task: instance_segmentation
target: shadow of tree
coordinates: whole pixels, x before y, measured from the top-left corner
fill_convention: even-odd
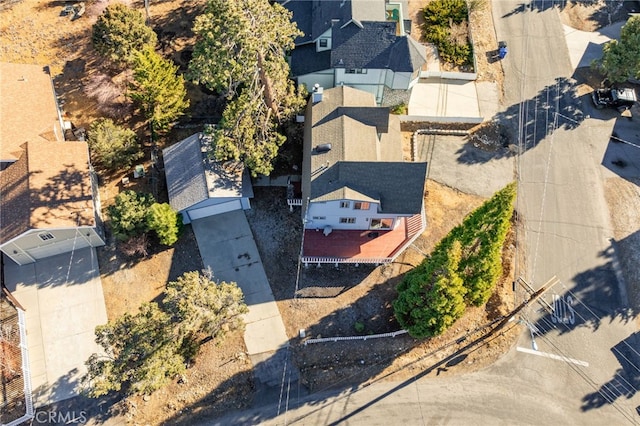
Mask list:
[[[635,320],[640,313],[640,309],[636,306],[625,306],[621,301],[621,297],[617,279],[613,269],[614,247],[610,246],[599,255],[608,261],[593,269],[577,273],[573,279],[574,285],[570,288],[563,290],[558,288],[554,288],[538,302],[547,313],[532,325],[536,335],[544,335],[553,330],[561,335],[569,333],[578,328],[586,328],[596,332],[603,323],[620,322],[626,324]]]
[[[589,17],[590,21],[598,22],[598,28],[612,23],[625,19],[627,15],[627,10],[634,10],[631,8],[628,9],[624,7],[625,0],[612,0],[599,3],[597,8],[594,9]],[[510,11],[500,17],[505,18],[529,11],[540,13],[553,8],[557,8],[561,10],[581,4],[588,6],[592,6],[594,2],[590,0],[560,0],[554,1],[534,0],[529,2],[519,4]]]
[[[585,118],[583,111],[579,108],[581,98],[577,94],[575,80],[563,77],[557,77],[554,85],[549,85],[540,90],[537,95],[532,98],[511,106],[494,116],[495,120],[507,127],[512,135],[524,134],[524,139],[518,142],[516,137],[512,138],[518,146],[520,153],[534,148],[544,139],[560,129],[570,130],[579,126]],[[457,153],[459,163],[471,164],[484,163],[492,160],[515,155],[511,150],[497,150],[492,152],[480,151],[470,142],[464,145]],[[517,130],[521,124],[522,132]]]

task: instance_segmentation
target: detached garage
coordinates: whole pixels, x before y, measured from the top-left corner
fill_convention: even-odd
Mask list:
[[[187,224],[194,220],[235,210],[250,209],[249,199],[253,197],[253,192],[249,175],[243,164],[235,161],[225,162],[218,162],[208,158],[208,152],[210,140],[201,133],[191,136],[174,145],[163,150],[165,170],[170,205],[175,210],[182,214],[183,223]]]

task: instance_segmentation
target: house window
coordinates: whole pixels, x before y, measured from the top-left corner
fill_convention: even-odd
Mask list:
[[[392,218],[373,218],[375,219],[371,219],[370,228],[371,229],[391,229],[393,224],[394,219]]]
[[[350,202],[348,201],[341,201],[340,204],[340,208],[349,208],[350,206]]]
[[[344,224],[354,224],[356,219],[357,218],[349,217],[343,217],[339,219],[339,223]]]
[[[354,209],[357,210],[368,210],[370,206],[370,203],[366,202],[355,202],[354,205]]]
[[[326,216],[313,216],[312,219],[315,220],[325,220],[326,218]]]
[[[44,241],[51,240],[55,238],[53,234],[49,233],[42,233],[38,234],[39,238]]]
[[[324,48],[328,47],[328,39],[325,38],[321,38],[319,41],[319,46]]]
[[[356,69],[350,68],[345,70],[345,73],[350,74],[367,74],[367,70],[365,69]]]

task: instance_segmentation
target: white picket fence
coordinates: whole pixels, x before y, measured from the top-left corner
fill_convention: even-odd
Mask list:
[[[333,342],[342,341],[347,341],[362,340],[364,341],[372,339],[391,337],[396,337],[396,336],[405,334],[408,332],[405,330],[400,330],[394,332],[361,336],[343,336],[335,337],[321,338],[309,339],[304,342],[304,345],[315,343]]]

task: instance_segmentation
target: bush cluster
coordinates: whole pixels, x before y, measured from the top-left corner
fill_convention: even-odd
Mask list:
[[[149,231],[154,231],[162,245],[172,245],[177,241],[181,228],[181,216],[165,203],[157,203],[151,194],[141,193],[129,190],[117,194],[114,205],[108,207],[108,211],[111,222],[111,230],[118,241],[128,241]]]
[[[452,36],[451,31],[453,26],[462,24],[468,21],[468,10],[465,0],[436,0],[431,2],[425,7],[424,12],[425,22],[424,27],[426,40],[436,45],[440,56],[444,61],[452,63],[456,65],[465,65],[472,64],[473,60],[472,53],[472,47],[468,40],[464,43],[460,43]]]
[[[407,274],[398,286],[398,297],[393,303],[395,315],[400,325],[414,337],[420,338],[438,335],[442,333],[463,315],[467,305],[480,306],[486,303],[502,273],[502,248],[510,227],[516,192],[515,183],[511,183],[466,217],[462,224],[456,227],[438,243],[429,257]]]

